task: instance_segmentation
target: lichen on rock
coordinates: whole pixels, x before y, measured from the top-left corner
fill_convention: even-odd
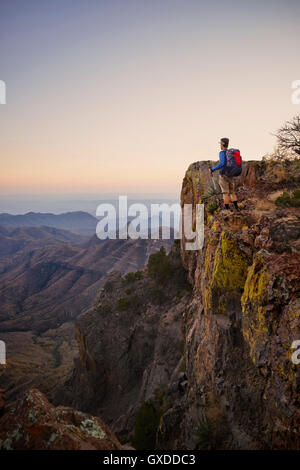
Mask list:
[[[256,254],[252,265],[249,269],[248,275],[244,287],[244,292],[241,298],[243,317],[242,323],[243,325],[242,329],[245,340],[249,343],[251,359],[255,362],[259,359],[259,355],[261,348],[268,338],[268,297],[268,293],[267,289],[271,275],[268,272],[266,259],[268,254],[261,251]]]
[[[86,419],[80,423],[80,430],[84,433],[88,435],[96,438],[103,439],[107,436],[106,435],[104,431],[99,424],[93,419]]]
[[[80,412],[68,407],[55,407],[49,403],[45,396],[38,389],[30,389],[17,401],[16,411],[8,410],[0,419],[0,449],[9,450],[25,450],[29,449],[42,450],[54,449],[57,450],[77,450],[81,449],[116,450],[122,449],[121,445],[112,431],[98,418]],[[34,412],[35,420],[31,419]]]
[[[238,240],[224,230],[220,235],[219,245],[215,253],[213,270],[207,288],[205,295],[206,303],[207,308],[211,310],[213,314],[221,313],[225,313],[228,302],[230,302],[233,291],[240,291],[243,289],[247,274],[249,263],[247,256],[243,253],[239,247]]]

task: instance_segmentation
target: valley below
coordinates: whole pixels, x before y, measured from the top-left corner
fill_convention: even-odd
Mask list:
[[[27,226],[34,217],[30,214],[30,221],[22,220],[22,227],[0,226],[0,338],[6,345],[7,365],[2,375],[0,388],[5,388],[8,400],[14,400],[27,388],[36,386],[51,396],[51,392],[60,380],[67,376],[73,366],[73,361],[78,353],[78,346],[75,337],[74,322],[79,313],[91,307],[109,272],[115,270],[125,273],[139,269],[145,265],[150,254],[163,245],[168,250],[170,246],[170,240],[99,240],[96,236],[88,237],[68,230],[46,226]],[[87,216],[91,220],[90,216],[84,215],[80,224],[80,215],[76,214],[76,231],[85,226]],[[58,225],[62,225],[63,218],[59,216]],[[54,225],[57,216],[50,217]],[[41,224],[45,218],[40,216]],[[72,220],[74,225],[75,216]]]

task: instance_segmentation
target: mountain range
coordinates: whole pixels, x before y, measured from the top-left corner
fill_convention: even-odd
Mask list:
[[[66,217],[67,221],[62,217],[51,214],[27,214],[23,216],[9,216],[4,214],[7,226],[0,226],[0,339],[6,342],[8,366],[1,380],[10,396],[17,396],[18,390],[23,388],[25,383],[41,386],[44,391],[50,390],[54,384],[72,365],[73,358],[77,351],[73,323],[78,314],[91,306],[104,283],[106,275],[114,269],[124,273],[143,268],[150,254],[163,246],[168,250],[171,244],[171,240],[99,240],[96,235],[89,237],[83,236],[85,224],[89,220],[91,229],[93,218],[88,214],[77,212]],[[74,228],[75,232],[52,226],[38,225],[46,221]],[[37,226],[25,226],[15,227],[8,224],[11,220],[18,223],[28,224],[33,221]]]
[[[13,215],[6,213],[0,213],[0,226],[12,228],[15,227],[39,227],[43,226],[59,228],[59,229],[68,230],[76,234],[87,236],[92,236],[96,231],[96,227],[98,220],[89,213],[82,211],[75,211],[73,212],[68,212],[60,214],[44,213],[29,212],[25,214]]]

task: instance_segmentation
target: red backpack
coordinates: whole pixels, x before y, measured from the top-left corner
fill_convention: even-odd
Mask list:
[[[225,151],[226,153],[226,166],[224,170],[224,174],[229,177],[238,176],[241,174],[242,170],[242,158],[240,154],[240,150],[236,149],[229,149]]]

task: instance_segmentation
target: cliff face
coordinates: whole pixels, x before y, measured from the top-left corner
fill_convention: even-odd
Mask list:
[[[271,168],[258,162],[245,163],[238,191],[241,209],[239,214],[216,210],[212,215],[206,212],[204,249],[197,251],[186,251],[184,237],[181,244],[182,259],[194,288],[193,307],[186,312],[184,319],[185,343],[185,360],[188,379],[188,402],[197,404],[197,409],[203,413],[215,439],[226,441],[230,448],[299,448],[300,415],[299,404],[300,381],[299,367],[291,362],[291,343],[300,337],[299,266],[299,237],[300,233],[299,208],[278,209],[273,200],[290,183],[286,168],[278,166]],[[211,185],[218,190],[217,181],[212,181],[206,161],[190,165],[183,182],[181,202],[197,204]],[[162,440],[168,435],[168,426],[165,427]],[[183,426],[185,435],[190,426]],[[295,170],[293,177],[298,177]]]
[[[93,309],[81,315],[77,321],[77,336],[81,352],[71,377],[64,388],[57,391],[57,398],[81,409],[101,415],[123,439],[130,440],[139,448],[175,449],[218,448],[247,449],[300,448],[300,387],[299,366],[292,363],[292,342],[300,338],[299,265],[299,206],[297,202],[280,207],[275,202],[282,192],[295,190],[299,184],[299,167],[293,163],[271,165],[260,162],[245,162],[238,192],[241,211],[230,212],[220,209],[218,175],[210,177],[209,162],[197,162],[189,167],[183,181],[181,202],[195,204],[205,201],[205,237],[203,249],[196,251],[186,251],[183,237],[180,252],[176,243],[168,257],[155,257],[142,272],[125,278],[115,273],[108,281]],[[182,274],[181,262],[193,290],[187,289]]]
[[[57,390],[56,403],[63,401],[75,407],[103,417],[113,428],[124,441],[132,439],[137,415],[141,406],[154,400],[155,412],[158,416],[168,386],[172,383],[176,389],[184,379],[184,375],[180,367],[183,357],[184,338],[181,329],[182,316],[191,297],[191,290],[181,263],[179,247],[177,242],[168,256],[163,250],[151,256],[147,268],[124,276],[117,272],[111,272],[94,307],[80,316],[76,323],[76,334],[80,351],[72,376],[64,385]]]

